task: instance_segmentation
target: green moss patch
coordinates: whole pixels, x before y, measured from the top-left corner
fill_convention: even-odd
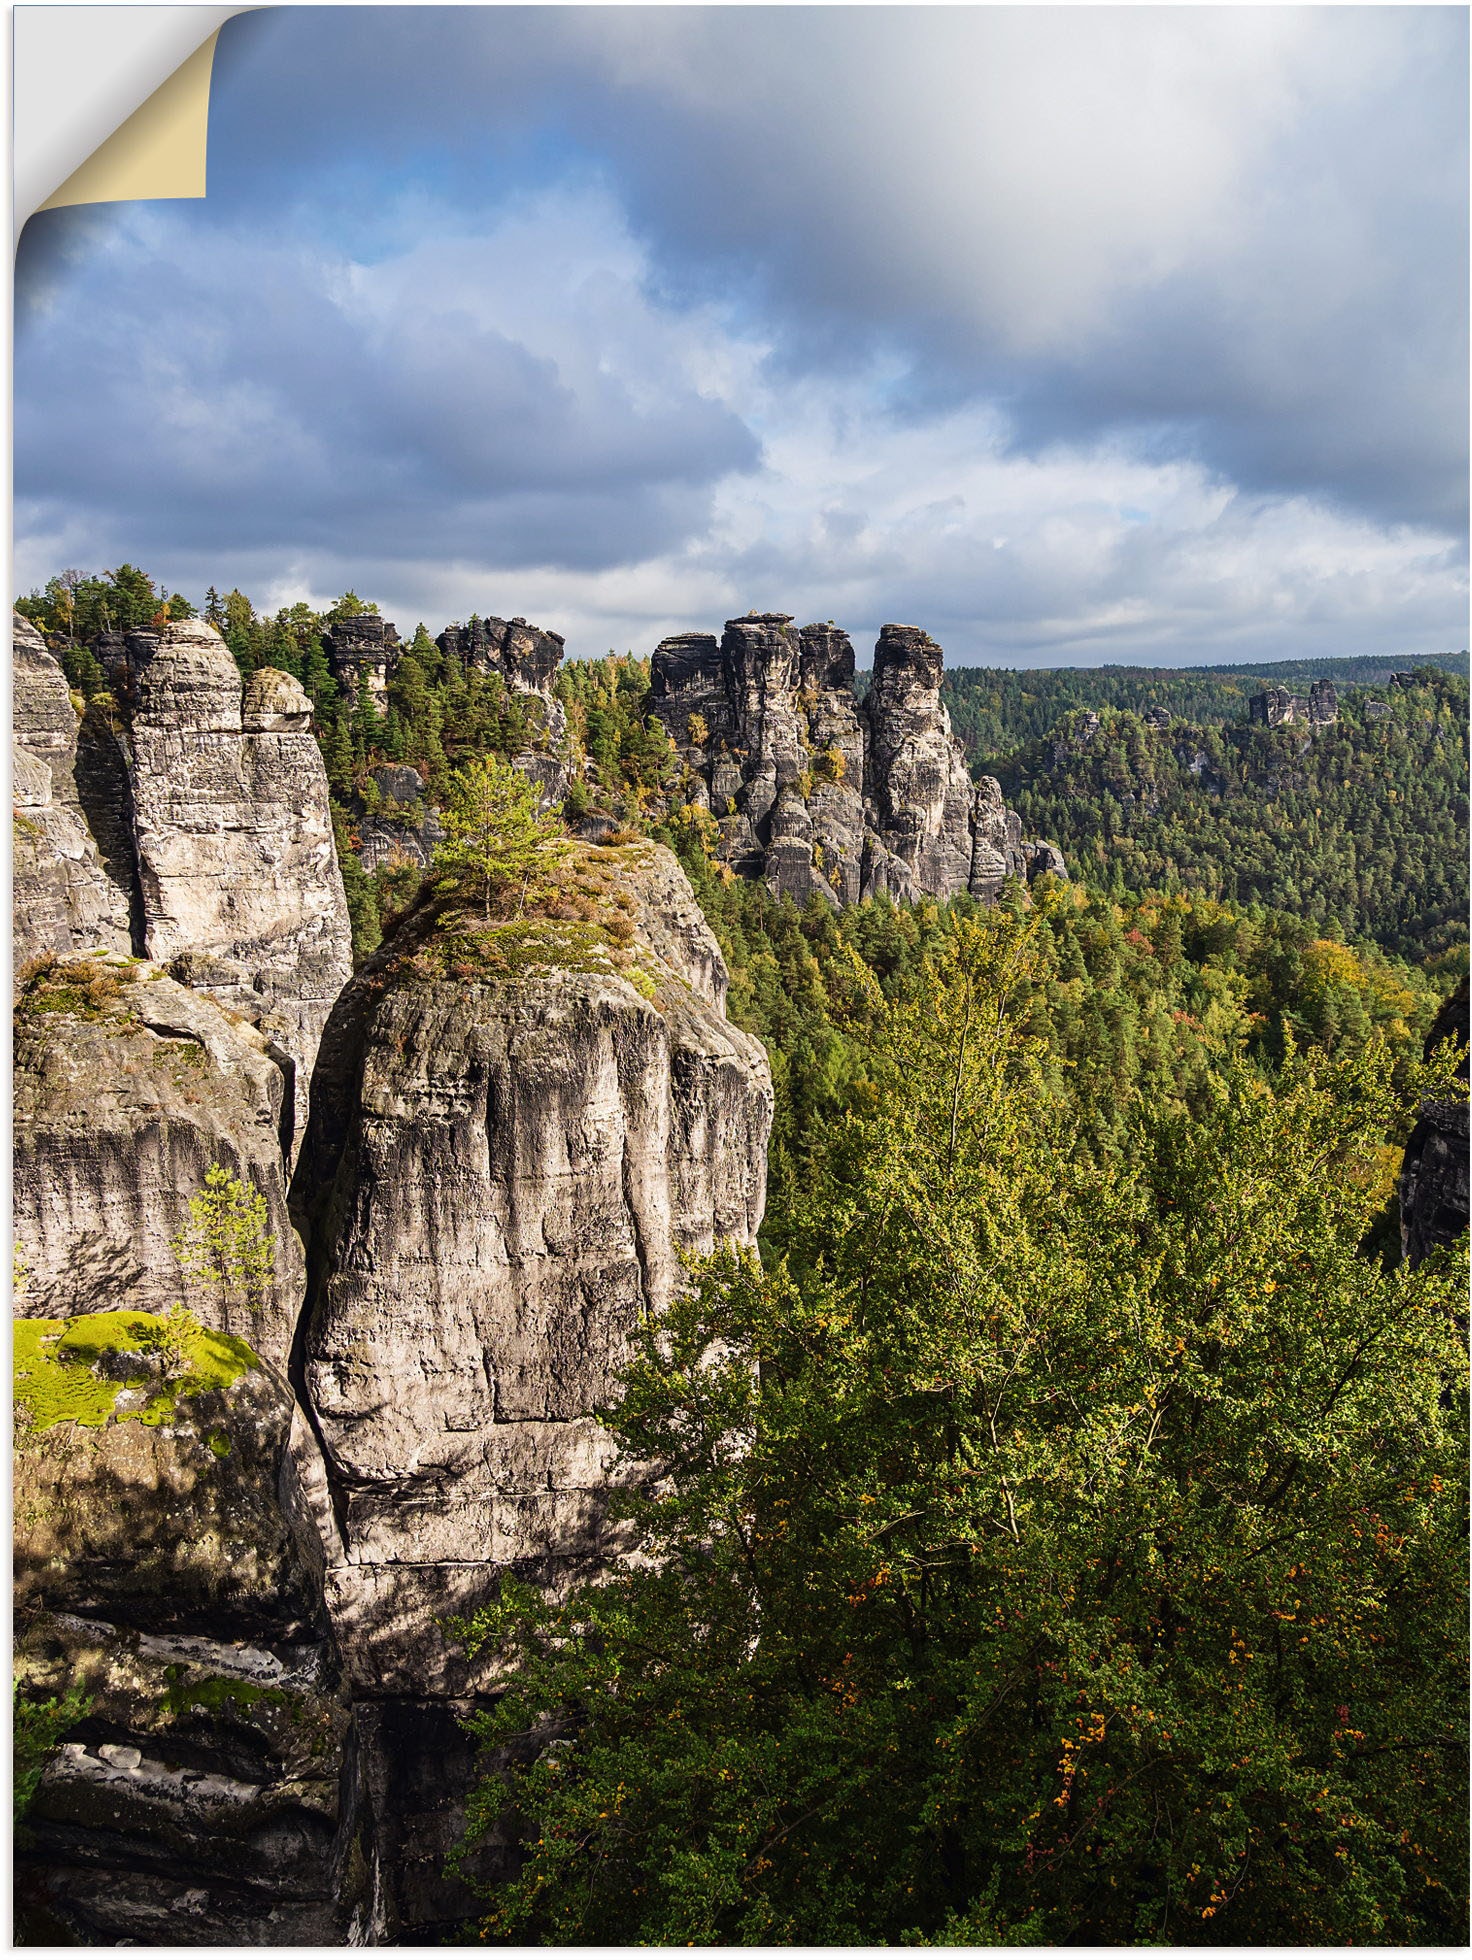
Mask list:
[[[294,1702],[297,1698],[282,1689],[231,1677],[207,1677],[186,1682],[173,1678],[164,1696],[164,1705],[171,1714],[181,1715],[199,1707],[214,1716],[243,1711],[261,1703],[283,1705]],[[178,1669],[171,1667],[167,1674],[176,1677]]]
[[[81,1315],[71,1320],[21,1319],[13,1323],[14,1394],[35,1430],[47,1429],[65,1421],[97,1428],[113,1417],[157,1426],[173,1415],[180,1401],[210,1390],[224,1389],[261,1364],[245,1341],[201,1327],[189,1317],[120,1312]],[[149,1389],[144,1403],[119,1409],[118,1399],[126,1390]],[[118,1362],[115,1357],[137,1357],[136,1366]]]
[[[414,957],[413,964],[428,977],[475,981],[519,977],[528,973],[557,971],[606,973],[615,971],[615,940],[606,927],[599,924],[538,918],[472,925],[463,917],[444,927],[434,940]]]

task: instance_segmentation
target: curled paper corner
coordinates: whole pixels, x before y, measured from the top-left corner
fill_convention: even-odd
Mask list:
[[[206,194],[209,98],[218,27],[37,209],[44,211],[73,205],[141,199],[196,198]]]

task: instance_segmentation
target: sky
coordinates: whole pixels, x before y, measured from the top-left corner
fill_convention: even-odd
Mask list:
[[[1467,642],[1467,15],[1461,7],[561,7],[267,8],[227,23],[215,56],[206,198],[84,207],[31,219],[18,258],[15,395],[16,560],[20,589],[129,560],[193,598],[239,585],[261,610],[356,590],[400,625],[518,614],[566,635],[571,657],[634,650],[755,608],[847,625],[864,664],[882,622],[924,625],[957,665],[1181,664],[1453,649]]]

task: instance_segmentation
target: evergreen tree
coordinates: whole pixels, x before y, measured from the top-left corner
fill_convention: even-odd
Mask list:
[[[434,848],[432,869],[469,882],[481,897],[486,918],[491,916],[493,900],[508,902],[514,893],[518,915],[552,889],[549,881],[567,848],[558,820],[539,811],[536,788],[519,772],[491,756],[465,764],[451,777],[442,818],[446,837]]]

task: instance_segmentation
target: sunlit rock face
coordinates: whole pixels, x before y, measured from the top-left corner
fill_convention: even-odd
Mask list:
[[[290,1068],[295,1133],[304,1128],[311,1071],[326,1014],[351,973],[351,930],[334,842],[325,769],[311,728],[311,702],[292,677],[266,668],[243,680],[221,635],[202,620],[177,621],[159,631],[103,635],[97,646],[112,693],[79,718],[60,667],[27,621],[15,630],[16,956],[18,966],[49,953],[65,956],[98,950],[145,955],[260,1026]]]
[[[263,1025],[294,1063],[298,1129],[305,1123],[307,1088],[326,1014],[351,973],[351,933],[333,837],[325,768],[310,728],[310,702],[293,679],[269,669],[256,673],[243,689],[233,657],[212,626],[193,620],[172,623],[159,635],[129,635],[126,751],[144,928],[143,951]]]
[[[723,862],[802,902],[816,895],[841,904],[886,893],[898,898],[951,898],[965,891],[991,901],[1006,878],[1064,872],[1062,856],[1053,846],[1026,842],[994,779],[973,783],[940,696],[943,650],[918,627],[885,625],[875,651],[873,681],[862,705],[854,697],[854,652],[848,635],[828,621],[795,629],[788,614],[753,614],[727,622],[722,638],[690,632],[663,640],[653,656],[651,707],[678,749],[685,769],[679,796],[715,819]]]
[[[653,846],[584,856],[632,900],[633,966],[542,964],[524,977],[438,978],[388,952],[347,990],[324,1039],[319,1092],[297,1185],[310,1199],[314,1284],[303,1344],[308,1411],[325,1448],[330,1606],[349,1668],[366,1689],[412,1695],[466,1693],[473,1673],[436,1621],[485,1597],[508,1566],[555,1585],[617,1554],[606,1516],[613,1447],[591,1412],[611,1394],[640,1315],[665,1307],[681,1280],[681,1252],[755,1240],[763,1199],[772,1089],[764,1050],[724,1019],[725,967],[671,854]]]
[[[17,613],[13,621],[12,703],[13,865],[13,959],[16,972],[44,952],[132,951],[135,872],[126,774],[122,754],[102,710],[83,715],[73,701],[64,673],[33,624]]]
[[[44,1771],[18,1852],[15,1895],[26,1944],[346,1944],[369,1921],[370,1895],[355,1771],[352,1715],[323,1607],[322,1550],[297,1468],[310,1454],[288,1448],[296,1413],[288,1372],[304,1284],[303,1252],[287,1213],[282,1145],[288,1076],[254,1027],[148,964],[116,955],[54,963],[30,977],[16,1004],[14,1223],[20,1263],[14,1303],[16,1672],[31,1699],[83,1684],[88,1706]],[[215,1163],[246,1180],[263,1196],[274,1270],[253,1295],[184,1270],[172,1242],[191,1225],[189,1204]]]
[[[14,1040],[13,1227],[26,1259],[26,1313],[64,1318],[101,1311],[163,1313],[183,1301],[224,1332],[243,1338],[272,1366],[285,1373],[305,1283],[301,1247],[287,1213],[283,1138],[291,1132],[290,1074],[260,1032],[214,1000],[178,983],[153,964],[110,956],[69,966],[33,981],[18,996]],[[190,1224],[190,1203],[216,1163],[261,1194],[275,1248],[274,1277],[255,1301],[186,1284],[172,1244]]]

